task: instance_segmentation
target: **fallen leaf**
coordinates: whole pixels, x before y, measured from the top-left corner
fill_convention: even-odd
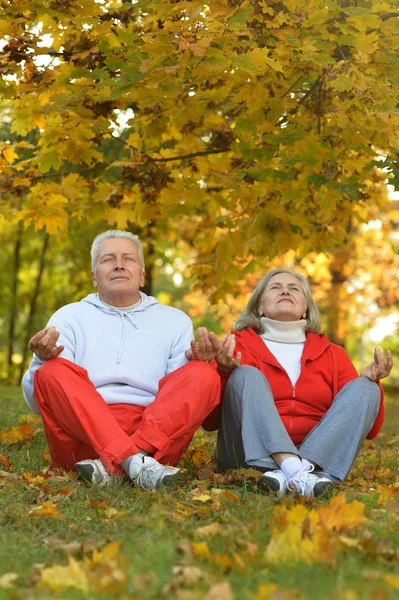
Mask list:
[[[183,555],[183,559],[188,562],[191,562],[194,558],[193,552],[192,549],[191,544],[188,539],[184,539],[179,541],[176,547],[178,552],[179,552]]]
[[[199,481],[204,480],[211,479],[211,478],[216,472],[216,463],[212,462],[202,466],[197,472],[196,477]]]
[[[191,587],[197,584],[200,580],[204,578],[205,576],[202,570],[195,566],[176,565],[172,567],[172,571],[175,581],[178,585],[182,585],[187,587]]]
[[[11,589],[13,586],[13,582],[20,576],[16,573],[12,572],[8,572],[0,576],[0,588],[3,589]]]
[[[204,600],[234,600],[234,595],[230,584],[227,580],[226,582],[219,583],[212,586],[204,597]]]
[[[104,501],[99,502],[98,500],[93,500],[88,503],[91,508],[98,510],[104,510],[108,508],[108,504]]]
[[[76,589],[87,594],[90,588],[90,584],[88,574],[83,565],[70,556],[68,559],[68,566],[57,565],[43,569],[41,573],[41,578],[38,584],[39,588],[48,587],[51,591],[56,591],[68,589]]]
[[[210,524],[205,526],[203,526],[198,528],[195,533],[200,537],[207,537],[212,538],[216,536],[221,534],[222,528],[219,522],[214,522]]]
[[[118,518],[122,518],[125,516],[125,512],[123,511],[119,511],[115,508],[114,507],[110,507],[110,508],[105,509],[104,513],[107,519]]]
[[[37,429],[32,428],[30,424],[26,422],[22,422],[19,426],[12,427],[11,429],[4,431],[0,431],[0,442],[6,446],[12,445],[24,441],[31,439],[35,433]]]
[[[51,460],[51,456],[49,452],[47,451],[43,451],[41,454],[43,460],[47,462],[50,462]]]
[[[75,541],[69,542],[67,543],[58,541],[52,544],[52,549],[63,553],[67,555],[74,555],[74,556],[83,554],[83,547],[82,543]]]
[[[203,494],[201,495],[193,496],[191,499],[194,501],[205,503],[211,501],[212,499],[211,495]]]
[[[251,600],[268,600],[279,590],[278,586],[274,583],[270,583],[264,584],[259,585],[257,590],[254,595],[248,591],[246,593]]]
[[[41,484],[45,482],[45,478],[41,475],[33,475],[29,472],[25,472],[23,475],[23,479],[30,484]]]
[[[198,542],[196,543],[192,543],[191,546],[192,551],[195,557],[196,558],[208,561],[212,560],[212,556],[208,546],[206,542]]]
[[[60,518],[61,514],[59,513],[57,505],[54,503],[49,501],[42,504],[43,505],[33,508],[28,514],[33,517],[43,517]]]
[[[3,454],[0,454],[0,466],[6,470],[11,470],[12,468],[12,466],[9,460],[9,457]]]
[[[230,490],[216,488],[212,488],[211,491],[212,494],[229,500],[229,501],[237,503],[241,503],[241,499],[239,498]]]
[[[320,524],[328,529],[333,530],[340,531],[354,528],[366,522],[367,520],[364,514],[365,505],[361,502],[356,500],[347,504],[345,494],[341,494],[334,497],[328,506],[322,506],[317,512]]]
[[[383,580],[391,587],[395,589],[399,589],[399,575],[395,574],[386,574],[383,576]]]

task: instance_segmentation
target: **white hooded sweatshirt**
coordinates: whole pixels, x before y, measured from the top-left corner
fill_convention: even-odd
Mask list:
[[[185,354],[193,337],[193,328],[190,318],[178,309],[160,304],[155,298],[141,293],[141,303],[134,308],[125,312],[105,305],[96,294],[90,294],[79,302],[67,305],[59,309],[50,319],[47,326],[55,326],[60,333],[58,344],[65,347],[60,356],[86,369],[90,380],[107,404],[125,403],[146,406],[153,401],[158,391],[158,383],[160,379],[188,362]],[[34,372],[45,362],[35,355],[28,370],[24,375],[22,383],[25,400],[33,412],[40,413],[34,395]]]

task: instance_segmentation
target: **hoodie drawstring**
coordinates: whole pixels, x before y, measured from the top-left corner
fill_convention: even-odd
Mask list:
[[[123,352],[125,341],[125,333],[126,329],[125,324],[125,317],[128,318],[132,326],[136,329],[138,329],[137,325],[133,322],[127,313],[119,313],[121,317],[122,321],[122,334],[118,351],[117,356],[117,360],[115,361],[119,364],[121,361],[121,359]]]

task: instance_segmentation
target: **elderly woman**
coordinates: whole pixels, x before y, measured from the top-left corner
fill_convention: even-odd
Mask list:
[[[383,422],[383,392],[378,381],[389,374],[392,367],[391,353],[387,352],[386,362],[378,349],[374,354],[374,361],[359,376],[344,349],[330,342],[320,331],[320,315],[312,297],[307,281],[299,274],[283,269],[276,269],[266,274],[255,289],[244,312],[235,322],[235,330],[216,355],[216,361],[223,385],[221,410],[212,412],[204,424],[205,429],[213,429],[219,426],[216,454],[219,470],[251,466],[265,471],[258,482],[262,490],[275,492],[280,496],[292,491],[308,497],[319,496],[328,490],[335,481],[342,481],[347,477],[365,439],[372,439],[378,434]],[[208,339],[208,351],[213,346]],[[198,343],[205,345],[200,337]]]

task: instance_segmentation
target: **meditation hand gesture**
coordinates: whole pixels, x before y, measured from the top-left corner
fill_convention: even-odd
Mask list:
[[[210,361],[217,355],[221,348],[220,343],[215,333],[209,332],[205,327],[197,328],[197,334],[198,342],[194,340],[190,342],[190,348],[186,352],[186,356],[188,360],[193,360]]]
[[[197,329],[197,342],[193,340],[190,344],[191,348],[186,351],[186,356],[188,360],[200,360],[209,361],[215,358],[219,367],[223,370],[231,371],[240,365],[241,353],[238,353],[234,360],[233,355],[236,343],[234,335],[227,336],[225,335],[218,339],[215,333],[209,331],[204,327]]]
[[[220,339],[221,349],[215,358],[218,365],[221,370],[231,371],[240,366],[241,357],[241,353],[239,351],[234,359],[233,356],[236,343],[234,333],[229,336],[224,336]]]
[[[60,334],[54,326],[50,327],[40,331],[32,337],[27,347],[38,356],[41,360],[46,360],[54,358],[60,355],[64,349],[64,346],[56,346],[56,343],[60,335]]]
[[[374,348],[374,361],[361,372],[359,376],[368,378],[372,381],[377,381],[384,378],[388,376],[393,366],[393,363],[391,351],[387,350],[386,355],[386,361],[383,355],[379,348]]]

